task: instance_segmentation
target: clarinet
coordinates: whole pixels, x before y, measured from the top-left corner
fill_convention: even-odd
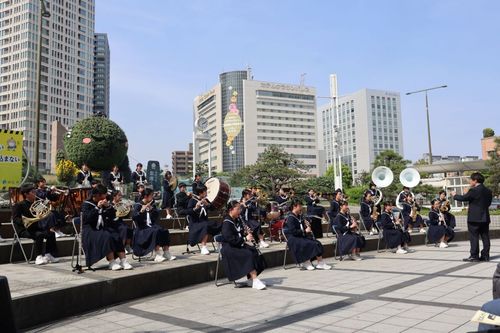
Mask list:
[[[310,239],[316,240],[314,233],[312,231],[312,227],[310,222],[308,221],[310,220],[304,219],[304,226],[305,224],[306,228],[310,228],[311,229],[311,233],[310,231],[309,236],[312,238]]]

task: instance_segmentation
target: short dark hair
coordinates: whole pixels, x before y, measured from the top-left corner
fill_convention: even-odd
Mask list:
[[[368,195],[372,195],[372,192],[368,190],[369,191],[365,191],[363,195],[363,198],[367,198]]]
[[[339,202],[339,206],[341,206],[348,205],[348,201],[344,200],[342,200]]]
[[[195,173],[194,178],[201,177],[201,175],[200,174],[196,174]]]
[[[43,177],[39,177],[36,182],[36,183],[45,182],[46,182],[46,179]]]
[[[251,190],[249,189],[244,189],[242,192],[242,198],[247,195],[252,194]]]
[[[228,214],[231,210],[240,205],[240,203],[236,200],[232,200],[228,202],[226,206],[226,207]]]
[[[201,186],[197,186],[194,192],[195,192],[196,195],[198,195],[206,191],[207,191],[207,187],[204,185],[199,185]]]
[[[303,204],[302,200],[298,198],[295,198],[291,200],[290,205],[290,209],[292,209],[297,206],[299,205],[303,205]]]
[[[153,189],[149,188],[145,188],[145,189],[142,196],[145,197],[154,193]]]
[[[444,190],[440,190],[438,193],[438,195],[445,194],[446,194],[446,191]]]
[[[121,194],[121,191],[119,190],[113,190],[111,194],[114,199],[120,192]]]
[[[433,205],[437,202],[440,202],[440,200],[436,198],[435,197],[432,201],[431,199],[431,205]]]
[[[140,166],[141,167],[143,167],[143,164],[141,163],[137,163],[136,168]]]
[[[403,186],[403,190],[409,190],[410,188],[406,186]]]
[[[178,187],[181,188],[182,187],[186,187],[186,184],[182,182],[180,183],[179,183]]]
[[[27,194],[33,190],[34,190],[34,188],[33,184],[29,183],[25,184],[23,184],[20,189],[20,193],[21,193],[24,198],[26,195]]]
[[[478,182],[479,183],[484,183],[485,179],[485,178],[482,174],[478,172],[475,172],[471,174],[470,178],[473,180]]]
[[[107,191],[107,187],[102,184],[99,183],[92,189],[91,194],[93,196],[103,194],[107,194],[108,190]]]
[[[393,202],[391,201],[385,201],[383,205],[384,207],[384,208],[388,206],[394,206]]]

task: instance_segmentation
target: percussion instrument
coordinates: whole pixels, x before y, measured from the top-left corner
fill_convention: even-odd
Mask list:
[[[278,203],[274,201],[270,201],[267,208],[268,212],[266,216],[267,221],[271,221],[279,219],[279,218],[281,215],[281,213],[279,209],[279,205]]]
[[[72,210],[73,216],[77,216],[80,214],[83,202],[89,198],[91,194],[92,188],[73,188],[69,190],[69,193]]]
[[[215,177],[212,177],[207,179],[204,185],[207,187],[207,199],[211,204],[214,209],[218,210],[224,207],[227,203],[230,197],[231,189],[229,185],[225,182]]]

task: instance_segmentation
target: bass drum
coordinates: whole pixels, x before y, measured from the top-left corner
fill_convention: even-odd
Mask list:
[[[212,178],[207,179],[204,185],[207,187],[207,200],[211,203],[213,208],[217,210],[224,208],[230,198],[231,190],[230,186],[225,182],[217,178],[212,177]]]

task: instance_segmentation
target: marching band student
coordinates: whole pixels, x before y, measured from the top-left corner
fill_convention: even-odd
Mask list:
[[[82,245],[85,253],[86,265],[90,267],[105,256],[109,263],[108,268],[113,271],[123,269],[128,270],[133,268],[127,261],[124,250],[124,245],[116,228],[114,221],[116,216],[116,212],[107,199],[107,189],[103,184],[99,184],[91,191],[91,197],[82,204]]]
[[[133,171],[131,176],[133,184],[133,192],[137,192],[138,190],[138,186],[147,184],[146,173],[142,170],[143,166],[141,162],[136,165],[136,170]]]
[[[212,207],[206,198],[207,192],[207,188],[203,185],[196,186],[196,191],[190,200],[187,208],[189,216],[189,245],[194,246],[199,243],[201,243],[201,254],[206,255],[211,254],[206,245],[209,235],[213,236],[219,234],[221,230],[221,226],[218,225],[216,221],[210,220],[208,218],[208,214],[207,210]]]
[[[158,223],[160,214],[154,202],[154,194],[152,189],[147,188],[144,191],[143,199],[139,202],[135,203],[133,213],[133,220],[136,226],[134,230],[132,245],[133,253],[138,256],[143,256],[155,250],[155,262],[162,262],[165,260],[174,260],[177,258],[171,255],[169,251],[170,238],[168,229],[162,228]]]
[[[447,197],[446,191],[442,190],[439,193],[439,200],[441,204],[440,210],[441,208],[441,210],[444,215],[446,223],[449,227],[454,228],[456,227],[456,220],[455,216],[451,213],[451,206],[449,201]]]
[[[170,182],[172,178],[173,177],[171,172],[166,170],[162,185],[163,189],[163,192],[161,209],[166,209],[167,215],[167,219],[172,219],[172,217],[171,212],[172,214],[171,208],[173,207],[174,193],[175,189],[171,189]]]
[[[411,233],[413,231],[413,227],[420,227],[420,233],[425,233],[426,232],[425,228],[425,224],[422,217],[418,214],[418,210],[420,210],[419,206],[415,203],[412,195],[409,194],[405,196],[403,201],[400,201],[403,207],[401,214],[403,218],[405,230]],[[415,205],[415,209],[417,209],[416,217],[415,222],[411,216],[413,205]]]
[[[359,227],[356,221],[353,221],[349,213],[348,201],[340,201],[340,212],[333,221],[333,225],[337,231],[339,237],[338,241],[340,254],[344,255],[348,254],[348,259],[358,261],[362,260],[360,254],[361,248],[365,248],[365,239],[358,233]]]
[[[196,193],[196,188],[203,185],[201,176],[199,174],[195,174],[193,183],[192,184],[192,193]]]
[[[91,187],[92,183],[93,179],[94,180],[91,172],[87,164],[83,162],[81,169],[78,173],[77,175],[77,179],[78,187],[82,187],[87,188]]]
[[[37,188],[35,192],[36,199],[47,199],[52,202],[56,202],[59,198],[59,194],[54,191],[55,187],[48,189],[46,186],[46,182],[45,178],[41,177],[36,181]],[[66,236],[60,229],[66,226],[65,216],[58,211],[52,208],[52,212],[56,219],[56,224],[54,228],[54,231],[56,238]]]
[[[191,193],[187,193],[187,185],[184,183],[179,183],[178,188],[179,188],[179,192],[175,195],[175,202],[174,206],[177,210],[177,214],[180,216],[184,216],[188,215],[187,207],[191,196]]]
[[[317,193],[312,189],[308,190],[308,195],[306,195],[305,199],[307,207],[306,211],[307,215],[311,221],[311,225],[314,235],[316,239],[323,237],[322,225],[322,221],[325,210],[324,206],[319,205],[320,201]]]
[[[112,190],[118,190],[118,189],[114,187],[119,184],[123,184],[123,177],[119,171],[119,169],[117,165],[114,165],[111,172],[110,171],[109,177],[108,188]]]
[[[135,202],[139,202],[143,199],[144,195],[145,185],[143,184],[138,184],[136,190],[137,190],[137,194],[134,199]]]
[[[12,211],[12,214],[14,225],[19,236],[29,238],[34,241],[34,248],[36,257],[35,262],[36,265],[40,265],[50,263],[56,263],[59,261],[55,256],[57,252],[56,238],[54,233],[57,222],[55,216],[51,213],[46,217],[34,222],[27,228],[26,228],[22,217],[31,219],[35,218],[31,212],[30,207],[36,199],[35,190],[32,184],[23,184],[20,189],[21,195],[23,196],[24,200],[15,204]],[[46,241],[45,251],[43,246],[44,238]]]
[[[223,221],[222,228],[222,236],[224,240],[222,244],[222,260],[227,277],[231,281],[235,281],[245,276],[249,279],[248,283],[252,288],[260,290],[265,289],[266,285],[256,277],[264,270],[264,266],[263,260],[255,246],[247,243],[252,242],[255,244],[255,240],[251,232],[246,234],[245,228],[240,218],[241,210],[241,205],[238,201],[234,200],[227,203],[227,208],[228,212]]]
[[[322,269],[327,270],[332,268],[325,263],[322,256],[323,254],[323,246],[318,240],[307,238],[307,235],[312,233],[310,226],[304,227],[304,223],[302,219],[302,202],[298,199],[292,199],[290,206],[291,211],[286,220],[285,227],[283,230],[287,239],[287,244],[295,259],[295,261],[307,270]],[[311,262],[310,261],[316,259],[318,263],[314,267]]]
[[[429,213],[429,225],[428,236],[429,242],[437,244],[439,241],[439,247],[444,248],[448,247],[448,243],[452,240],[454,236],[454,232],[452,228],[446,225],[446,222],[444,216],[440,211],[441,201],[438,199],[433,199],[431,202],[432,207]]]
[[[241,206],[241,216],[243,223],[247,225],[252,231],[252,234],[255,240],[259,239],[259,247],[266,248],[270,245],[264,241],[264,234],[263,234],[260,222],[258,220],[258,210],[255,197],[253,197],[251,190],[247,189],[242,191]]]
[[[333,221],[338,214],[340,210],[340,206],[339,203],[342,199],[342,191],[341,189],[337,189],[334,193],[334,197],[330,204],[330,208],[327,213],[329,217],[330,223],[332,225]]]
[[[363,199],[360,204],[360,215],[364,224],[370,235],[372,235],[378,233],[375,222],[372,217],[373,210],[374,208],[374,204],[372,200],[372,192],[368,190],[364,194]]]
[[[289,198],[286,192],[285,192],[284,188],[280,188],[278,193],[275,197],[275,200],[280,206],[287,202],[289,199]]]
[[[132,253],[131,247],[133,235],[133,229],[128,227],[128,225],[123,221],[123,217],[114,217],[114,225],[117,230],[124,245],[126,253]],[[123,194],[119,191],[114,191],[112,194],[113,197],[112,202],[113,208],[122,203]]]
[[[377,187],[375,183],[374,182],[370,182],[368,191],[371,193],[372,197],[377,195]]]
[[[409,233],[403,230],[400,219],[396,221],[392,213],[393,206],[391,202],[384,202],[384,210],[380,217],[380,222],[382,226],[383,230],[383,237],[385,240],[387,247],[391,249],[397,248],[396,253],[401,254],[405,254],[409,252],[407,250],[409,241],[411,240]]]

